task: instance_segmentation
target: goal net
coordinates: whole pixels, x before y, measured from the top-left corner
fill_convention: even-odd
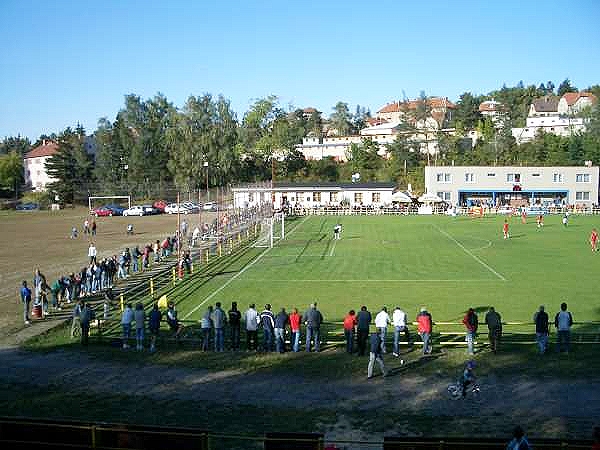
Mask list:
[[[267,248],[272,248],[277,241],[285,238],[285,221],[283,213],[276,213],[271,217],[263,218],[259,224],[260,229],[258,237],[253,245],[254,247]]]
[[[103,206],[103,205],[115,203],[125,207],[130,208],[131,206],[131,196],[88,196],[88,204],[90,212],[94,207]]]

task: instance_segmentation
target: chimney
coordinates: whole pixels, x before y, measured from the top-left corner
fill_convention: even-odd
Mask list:
[[[43,146],[46,146],[46,139],[43,139]]]

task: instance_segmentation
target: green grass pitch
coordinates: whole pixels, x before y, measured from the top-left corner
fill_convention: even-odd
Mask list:
[[[492,304],[506,321],[529,322],[540,304],[545,304],[551,318],[565,300],[576,321],[600,320],[600,304],[598,300],[600,253],[591,253],[588,239],[591,228],[600,226],[600,220],[593,216],[572,216],[568,228],[563,227],[560,216],[546,216],[543,228],[538,230],[533,217],[524,225],[519,217],[510,218],[510,240],[502,239],[503,217],[486,216],[482,218],[426,216],[310,216],[286,220],[286,238],[271,249],[253,249],[220,273],[213,273],[200,288],[177,299],[179,317],[189,320],[198,320],[208,307],[219,301],[228,309],[232,301],[237,301],[242,311],[253,301],[259,310],[269,302],[275,312],[280,308],[305,310],[311,302],[317,301],[326,321],[341,321],[347,311],[365,305],[374,313],[385,305],[391,310],[398,305],[414,318],[421,306],[426,306],[436,321],[458,322],[470,306],[484,312]],[[333,241],[333,227],[339,221],[343,226],[341,240]]]

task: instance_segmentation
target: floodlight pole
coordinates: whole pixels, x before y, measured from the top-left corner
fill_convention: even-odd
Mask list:
[[[181,243],[182,243],[180,215],[180,192],[178,192],[177,195],[177,232],[176,234],[178,238],[177,247],[177,265],[179,265],[181,260]],[[177,271],[179,271],[179,267],[177,267]]]

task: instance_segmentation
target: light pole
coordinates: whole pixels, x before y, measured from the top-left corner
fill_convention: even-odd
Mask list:
[[[207,202],[210,201],[209,184],[209,170],[208,172],[209,165],[208,161],[204,161],[203,165],[206,169],[206,180],[207,198]]]

